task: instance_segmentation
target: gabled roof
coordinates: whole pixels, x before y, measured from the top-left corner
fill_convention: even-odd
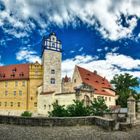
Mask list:
[[[92,72],[88,70],[78,66],[76,66],[79,72],[82,82],[91,86],[92,86],[95,91],[96,94],[98,94],[110,96],[114,96],[114,95],[106,91],[106,89],[111,89],[113,90],[111,85],[106,78],[104,78],[99,75],[98,75],[96,71]]]
[[[0,66],[0,81],[9,80],[24,80],[29,79],[29,64],[17,64],[13,65],[5,66]]]

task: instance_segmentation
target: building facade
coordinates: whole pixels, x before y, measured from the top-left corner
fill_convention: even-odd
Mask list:
[[[66,76],[61,79],[61,70],[62,52],[61,41],[59,41],[55,33],[51,33],[48,37],[44,37],[42,43],[42,65],[37,62],[33,64],[21,64],[5,66],[0,66],[0,114],[19,115],[26,110],[32,112],[37,115],[48,115],[48,111],[52,111],[52,104],[57,101],[61,105],[68,105],[73,103],[73,100],[84,100],[85,105],[89,105],[91,101],[95,98],[101,97],[105,99],[107,106],[114,106],[116,97],[115,92],[112,88],[111,84],[104,78],[98,75],[96,71],[92,72],[78,66],[75,67],[72,79]]]

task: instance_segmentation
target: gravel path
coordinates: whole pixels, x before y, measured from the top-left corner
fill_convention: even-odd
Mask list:
[[[138,127],[133,128],[133,129],[126,132],[119,131],[113,132],[109,132],[102,129],[96,126],[85,126],[67,127],[34,127],[24,126],[8,125],[0,124],[0,140],[140,140],[140,126]]]

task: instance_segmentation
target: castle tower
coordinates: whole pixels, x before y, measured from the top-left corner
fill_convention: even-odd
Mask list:
[[[61,49],[61,43],[57,38],[55,33],[52,33],[48,36],[50,37],[45,37],[43,38],[42,49],[42,57],[43,71],[43,92],[50,92],[61,93],[61,60],[62,56]]]

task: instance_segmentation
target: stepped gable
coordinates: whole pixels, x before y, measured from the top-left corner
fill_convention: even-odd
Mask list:
[[[82,68],[78,66],[77,66],[79,73],[81,77],[83,83],[87,84],[93,87],[95,94],[98,94],[110,96],[116,96],[106,91],[106,89],[114,90],[113,89],[111,85],[106,78],[104,78],[97,74],[97,71],[92,72],[86,69]]]
[[[29,64],[14,64],[16,65],[1,66],[0,67],[0,81],[9,80],[28,80],[29,78]]]

